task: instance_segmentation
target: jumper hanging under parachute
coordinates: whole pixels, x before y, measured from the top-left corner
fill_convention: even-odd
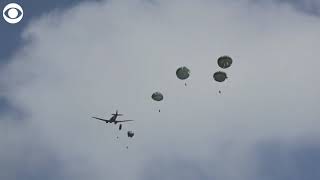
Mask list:
[[[231,65],[233,61],[231,57],[227,56],[222,56],[218,58],[217,62],[219,66],[220,67],[224,69],[229,68]]]
[[[154,101],[162,101],[163,99],[164,98],[162,93],[160,92],[154,92],[151,97]],[[159,108],[159,113],[161,111]]]
[[[181,67],[176,70],[176,74],[177,78],[181,80],[185,80],[189,78],[190,74],[190,71],[187,67],[183,66]],[[187,85],[185,82],[185,86]]]
[[[219,72],[215,72],[213,76],[214,80],[218,82],[222,82],[226,80],[228,78],[226,73],[221,71],[217,71]],[[219,90],[218,93],[221,94],[221,90]]]

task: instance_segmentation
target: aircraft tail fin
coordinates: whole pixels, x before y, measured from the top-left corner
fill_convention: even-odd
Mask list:
[[[117,109],[115,114],[111,114],[114,115],[119,116],[123,116],[123,114],[118,114],[118,110]]]

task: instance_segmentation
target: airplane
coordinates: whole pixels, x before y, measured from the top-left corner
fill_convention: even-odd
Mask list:
[[[117,109],[115,114],[112,114],[112,116],[109,120],[96,117],[92,117],[92,118],[103,121],[107,123],[112,123],[116,124],[122,122],[135,121],[133,120],[126,120],[118,121],[116,120],[118,116],[123,116],[123,114],[118,114],[118,110]]]

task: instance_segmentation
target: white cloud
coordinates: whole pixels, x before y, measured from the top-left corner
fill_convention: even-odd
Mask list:
[[[218,172],[215,177],[225,179],[245,179],[255,174],[254,161],[250,155],[253,145],[266,139],[286,140],[290,141],[318,137],[319,117],[319,80],[318,69],[320,62],[316,59],[319,55],[320,25],[318,19],[299,14],[287,7],[264,6],[249,4],[245,1],[238,2],[212,1],[162,1],[155,3],[149,3],[145,1],[127,1],[123,0],[98,3],[84,3],[67,11],[50,13],[31,23],[22,36],[31,41],[15,55],[9,66],[4,69],[1,83],[6,85],[6,95],[13,103],[17,104],[30,114],[26,120],[31,130],[39,133],[44,144],[53,150],[64,164],[64,176],[68,179],[139,179],[150,159],[161,157],[178,157],[201,160],[212,159]],[[124,124],[124,130],[134,130],[137,135],[132,139],[125,138],[125,132],[119,132],[115,128],[89,118],[93,116],[109,116],[115,109],[119,109],[129,119],[136,119],[134,123]],[[226,70],[230,78],[227,82],[220,84],[212,81],[212,74],[219,69],[216,63],[218,57],[227,54],[234,58],[233,66]],[[175,69],[182,65],[190,67],[192,74],[187,87],[175,77]],[[165,101],[157,104],[149,98],[153,92],[160,90],[165,94]],[[216,92],[221,89],[222,96]],[[161,107],[161,113],[156,112]],[[119,134],[120,140],[115,139]]]

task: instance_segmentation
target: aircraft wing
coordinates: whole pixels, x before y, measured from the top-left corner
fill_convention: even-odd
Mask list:
[[[96,117],[92,117],[92,118],[106,122],[109,122],[109,120]]]
[[[135,120],[123,120],[121,121],[116,121],[117,123],[120,122],[124,122],[133,121]]]

